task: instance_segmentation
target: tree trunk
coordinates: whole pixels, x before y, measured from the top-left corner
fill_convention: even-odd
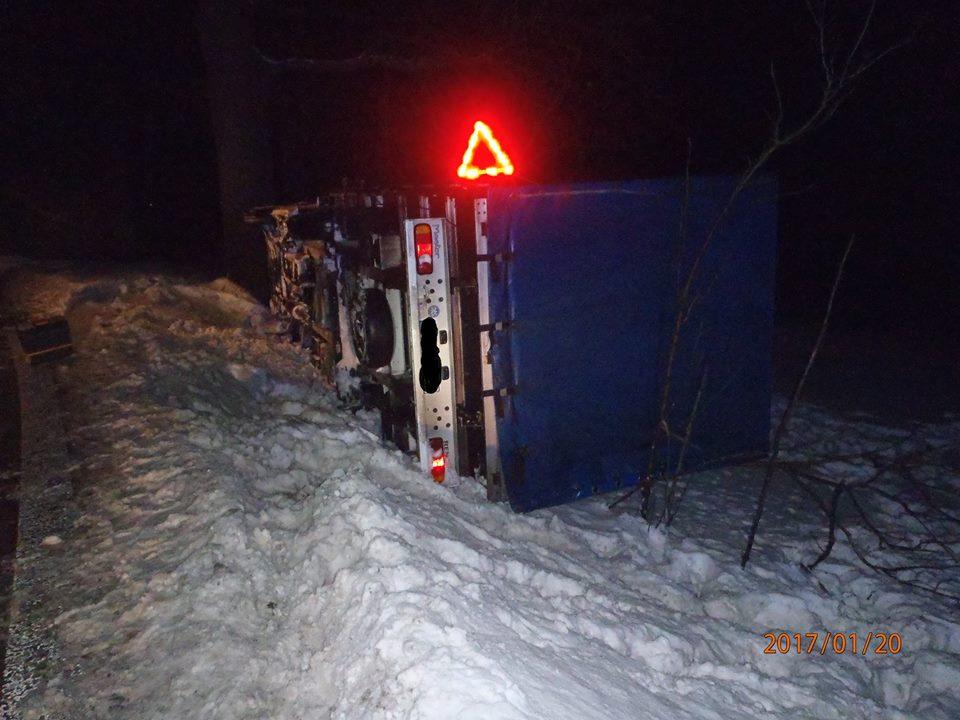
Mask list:
[[[270,88],[266,72],[255,53],[254,16],[252,5],[244,2],[221,2],[217,0],[200,0],[198,21],[207,81],[207,97],[217,159],[221,219],[220,270],[264,301],[267,295],[266,259],[259,231],[243,222],[243,212],[251,207],[274,202],[275,182],[269,119]]]

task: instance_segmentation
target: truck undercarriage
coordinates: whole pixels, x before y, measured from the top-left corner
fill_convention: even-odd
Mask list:
[[[503,500],[502,485],[495,464],[495,422],[484,423],[485,410],[495,414],[498,403],[490,383],[493,375],[483,367],[490,315],[477,278],[485,279],[491,259],[486,253],[486,195],[483,191],[453,188],[440,191],[336,192],[297,204],[254,208],[245,219],[261,227],[266,241],[271,289],[270,309],[282,320],[291,340],[304,348],[328,385],[335,386],[346,403],[380,411],[383,438],[415,457],[440,482],[448,466],[461,475],[485,478],[490,500]]]

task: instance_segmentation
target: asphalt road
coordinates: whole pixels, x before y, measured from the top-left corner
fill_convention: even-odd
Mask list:
[[[20,436],[20,412],[17,379],[6,334],[0,331],[0,678],[4,673],[9,615],[9,608],[13,579],[17,540],[19,504]]]

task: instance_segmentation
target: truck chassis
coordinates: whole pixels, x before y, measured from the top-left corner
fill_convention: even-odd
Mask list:
[[[333,192],[309,202],[255,208],[246,215],[247,222],[261,226],[266,243],[271,293],[269,303],[291,341],[300,344],[327,383],[336,388],[345,404],[380,411],[382,438],[419,460],[422,468],[440,482],[448,469],[483,480],[490,500],[505,500],[498,456],[496,415],[506,394],[494,387],[489,354],[493,327],[489,315],[488,279],[505,259],[487,253],[487,201],[484,189],[454,188],[421,190]]]

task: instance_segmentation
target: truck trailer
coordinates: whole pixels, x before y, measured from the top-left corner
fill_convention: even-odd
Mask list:
[[[271,286],[270,305],[291,340],[300,344],[328,383],[337,386],[345,402],[379,410],[383,439],[418,459],[424,473],[441,483],[449,471],[483,481],[490,501],[507,501],[520,512],[634,486],[652,473],[672,468],[690,472],[763,456],[769,443],[774,279],[777,224],[775,182],[766,178],[740,189],[737,178],[719,176],[562,185],[504,185],[329,192],[308,202],[254,208],[245,219],[263,228]]]

